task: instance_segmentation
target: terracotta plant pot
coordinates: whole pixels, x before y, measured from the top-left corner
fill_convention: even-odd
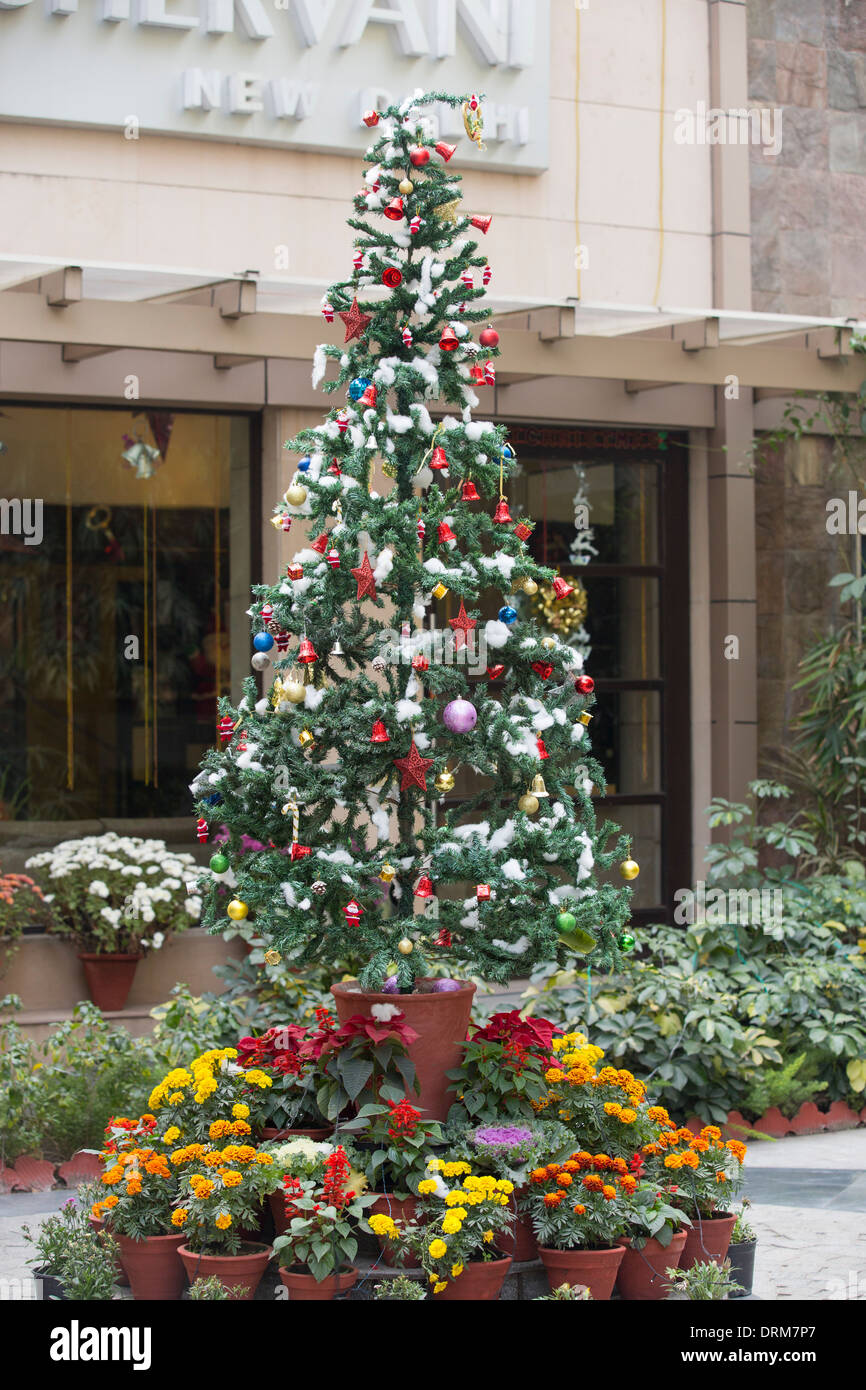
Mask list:
[[[425,1119],[444,1120],[455,1097],[445,1073],[458,1065],[461,1059],[461,1044],[465,1041],[475,989],[474,984],[462,982],[459,990],[447,993],[416,993],[405,995],[359,992],[342,983],[332,984],[331,991],[335,998],[338,1017],[341,1025],[359,1013],[369,1017],[374,1004],[397,1005],[403,1012],[407,1022],[420,1036],[407,1050],[416,1068],[420,1094],[408,1093],[410,1104],[421,1110]]]
[[[390,1194],[376,1194],[376,1201],[364,1212],[368,1220],[371,1215],[380,1214],[392,1217],[397,1222],[407,1223],[415,1217],[417,1206],[417,1197],[411,1196],[403,1199],[399,1199]],[[405,1259],[398,1258],[393,1242],[386,1237],[377,1237],[385,1265],[392,1267],[405,1265]]]
[[[182,1244],[178,1252],[190,1284],[199,1278],[216,1276],[225,1287],[239,1291],[239,1300],[252,1300],[273,1254],[272,1247],[255,1243],[251,1249],[235,1255],[199,1253]]]
[[[129,1279],[124,1268],[119,1253],[115,1262],[117,1283],[122,1286],[129,1286]],[[89,1223],[94,1232],[98,1233],[106,1227],[104,1221],[91,1217]]]
[[[127,1001],[137,965],[142,958],[142,953],[110,953],[104,954],[79,952],[79,958],[83,964],[91,1000],[103,1013],[117,1012],[123,1009]]]
[[[315,1142],[321,1142],[330,1138],[334,1134],[333,1126],[319,1128],[292,1128],[278,1129],[271,1127],[264,1127],[261,1132],[262,1141],[286,1140],[303,1137],[308,1138]]]
[[[711,1261],[719,1265],[725,1260],[734,1224],[737,1218],[733,1215],[720,1215],[709,1219],[695,1215],[693,1226],[687,1230],[687,1236],[679,1267],[684,1270],[691,1268],[694,1264]]]
[[[675,1232],[668,1246],[664,1247],[654,1238],[650,1238],[641,1250],[633,1249],[627,1237],[621,1240],[625,1253],[617,1274],[616,1287],[622,1299],[633,1301],[661,1300],[667,1298],[668,1294],[666,1269],[678,1267],[686,1239],[687,1229]]]
[[[184,1239],[183,1234],[176,1234],[147,1237],[139,1241],[119,1234],[115,1235],[134,1299],[172,1301],[180,1299],[185,1287],[184,1268],[177,1254]]]
[[[448,1280],[446,1289],[431,1296],[438,1301],[495,1301],[499,1299],[502,1287],[511,1265],[511,1257],[486,1262],[480,1261],[467,1263],[462,1273],[455,1279]]]
[[[539,1246],[539,1254],[544,1264],[551,1292],[564,1283],[584,1285],[590,1289],[593,1300],[605,1301],[611,1298],[618,1271],[625,1253],[625,1249],[622,1245],[604,1249],[581,1249],[559,1250],[549,1247]]]
[[[517,1213],[517,1201],[527,1189],[523,1188],[513,1192],[509,1205],[515,1218],[510,1230],[496,1234],[495,1245],[504,1253],[509,1255],[515,1263],[529,1262],[538,1259],[538,1244],[530,1217]]]
[[[341,1271],[338,1275],[329,1276],[320,1282],[316,1281],[312,1274],[300,1268],[287,1269],[281,1267],[279,1271],[280,1279],[288,1291],[290,1301],[329,1301],[353,1287],[358,1278],[358,1271],[353,1268]]]

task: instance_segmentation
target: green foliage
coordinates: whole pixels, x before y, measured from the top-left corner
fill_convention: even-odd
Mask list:
[[[188,1293],[189,1301],[227,1301],[239,1299],[244,1296],[244,1290],[240,1288],[231,1288],[223,1284],[215,1274],[207,1277],[197,1277],[190,1286]]]
[[[544,1078],[544,1061],[539,1057],[526,1052],[517,1063],[508,1044],[486,1039],[466,1041],[462,1046],[461,1066],[448,1071],[448,1077],[457,1084],[458,1098],[449,1112],[449,1123],[467,1121],[475,1125],[516,1122],[531,1123],[536,1117],[531,1103],[546,1097],[548,1088]]]
[[[693,1301],[720,1301],[728,1299],[731,1295],[744,1292],[743,1288],[731,1276],[730,1260],[726,1260],[720,1266],[711,1261],[693,1264],[688,1270],[668,1269],[669,1288],[673,1297]]]
[[[810,1100],[827,1089],[828,1083],[815,1077],[817,1066],[814,1062],[803,1070],[807,1054],[803,1052],[778,1068],[766,1068],[753,1080],[745,1095],[745,1108],[748,1113],[759,1116],[771,1107],[777,1107],[786,1118],[793,1118],[802,1102]]]
[[[532,1301],[592,1301],[591,1291],[588,1286],[572,1285],[563,1283],[553,1290],[550,1294],[538,1296]]]
[[[400,1275],[375,1285],[372,1294],[373,1300],[387,1300],[420,1301],[426,1299],[427,1294],[423,1284],[419,1281],[404,1275]]]
[[[731,1237],[731,1245],[754,1241],[757,1237],[756,1233],[747,1221],[746,1216],[748,1209],[751,1204],[747,1198],[742,1201],[742,1208],[736,1218]]]
[[[35,1271],[52,1275],[60,1280],[67,1298],[72,1301],[106,1301],[113,1297],[117,1271],[116,1267],[117,1245],[105,1230],[97,1234],[90,1225],[88,1205],[71,1196],[63,1205],[58,1213],[45,1218],[34,1234],[26,1224],[20,1227],[25,1240],[33,1249],[34,1255],[28,1262]]]

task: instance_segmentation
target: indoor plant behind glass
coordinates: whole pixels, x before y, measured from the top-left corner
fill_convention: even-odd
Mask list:
[[[82,962],[93,1002],[105,1012],[116,1012],[125,1006],[137,964],[148,949],[159,949],[170,936],[199,920],[201,899],[187,891],[186,880],[196,865],[190,854],[171,852],[163,841],[107,834],[62,842],[28,860],[26,867],[37,871],[50,909],[50,932],[71,940]]]

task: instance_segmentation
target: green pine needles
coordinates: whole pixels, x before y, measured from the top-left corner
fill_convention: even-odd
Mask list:
[[[555,575],[534,561],[525,544],[532,527],[501,506],[515,462],[504,428],[473,418],[476,382],[492,376],[496,335],[483,346],[471,334],[490,317],[482,302],[489,273],[478,243],[488,223],[461,208],[460,177],[451,171],[449,147],[438,144],[426,108],[437,101],[459,106],[463,99],[436,92],[380,113],[355,209],[356,271],[330,289],[323,313],[347,339],[316,350],[313,378],[341,400],[325,421],[285,445],[300,458],[274,525],[309,522],[311,542],[294,556],[287,575],[253,590],[254,666],[273,662],[262,698],[252,677],[237,709],[221,700],[222,746],[207,753],[193,786],[198,812],[212,832],[225,824],[231,836],[207,886],[204,920],[215,932],[242,918],[294,964],[362,957],[362,987],[377,990],[390,975],[404,991],[443,959],[487,980],[506,981],[540,962],[581,956],[603,970],[619,964],[618,939],[629,913],[630,889],[595,878],[628,854],[628,840],[610,822],[597,829],[590,792],[606,780],[590,754],[588,726],[579,719],[595,698],[576,689],[583,658],[514,610],[513,595],[525,580],[550,584]],[[475,790],[450,806],[444,796],[459,770]],[[392,483],[384,496],[371,489],[372,464],[378,458]],[[244,851],[243,835],[261,846]]]

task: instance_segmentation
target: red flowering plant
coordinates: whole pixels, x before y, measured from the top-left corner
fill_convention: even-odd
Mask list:
[[[320,1079],[317,1072],[317,1063],[327,1039],[336,1029],[336,1022],[327,1009],[316,1009],[316,1028],[292,1024],[273,1027],[258,1037],[244,1037],[237,1042],[238,1062],[245,1069],[258,1069],[271,1078],[273,1084],[265,1095],[265,1102],[261,1115],[262,1125],[276,1129],[319,1128],[327,1126],[328,1121],[321,1113],[316,1103],[316,1093]]]
[[[7,966],[22,934],[26,929],[45,926],[50,917],[50,910],[41,887],[29,876],[16,873],[0,873],[0,934],[3,938],[4,954],[3,969]]]
[[[426,1163],[431,1154],[431,1146],[443,1143],[442,1129],[438,1122],[425,1120],[404,1095],[399,1101],[388,1100],[382,1104],[369,1103],[362,1107],[356,1125],[363,1125],[361,1137],[349,1146],[354,1162],[365,1174],[372,1191],[402,1199],[417,1195],[418,1184],[425,1176]]]
[[[395,1004],[372,1005],[371,1016],[356,1014],[339,1027],[322,1031],[317,1062],[318,1086],[315,1099],[319,1112],[332,1122],[345,1114],[347,1118],[342,1127],[357,1130],[364,1129],[375,1112],[370,1107],[387,1106],[388,1101],[399,1102],[412,1091],[419,1093],[415,1067],[408,1054],[408,1047],[417,1040],[418,1034],[407,1024],[404,1014]]]
[[[366,1209],[376,1198],[358,1195],[353,1184],[351,1165],[343,1147],[339,1146],[324,1161],[321,1183],[288,1175],[283,1179],[288,1225],[286,1232],[275,1239],[273,1247],[282,1267],[307,1269],[318,1282],[351,1266],[358,1249],[357,1232]]]
[[[537,1108],[549,1095],[544,1073],[554,1064],[553,1041],[559,1030],[550,1021],[539,1018],[523,1018],[518,1011],[494,1014],[485,1026],[472,1026],[468,1039],[462,1046],[461,1064],[447,1074],[457,1085],[458,1099],[449,1114],[449,1122],[469,1121],[475,1125],[534,1120]]]
[[[540,1245],[557,1249],[611,1249],[621,1235],[626,1234],[629,1223],[629,1203],[638,1188],[638,1180],[629,1170],[627,1160],[602,1153],[593,1155],[586,1151],[578,1151],[563,1163],[550,1163],[531,1171],[526,1204]]]

